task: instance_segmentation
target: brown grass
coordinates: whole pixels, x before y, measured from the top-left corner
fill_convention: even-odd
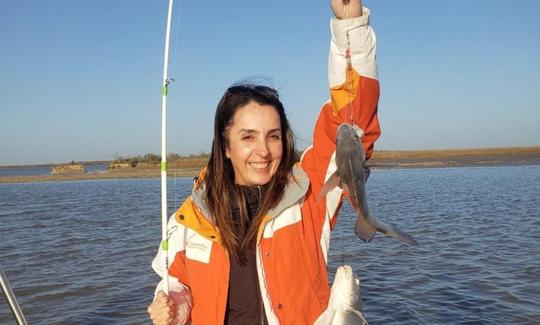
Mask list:
[[[473,149],[431,150],[407,151],[374,151],[372,158],[368,163],[374,168],[420,168],[443,167],[479,166],[502,165],[518,165],[529,164],[540,165],[540,146],[532,147],[491,148]],[[125,178],[155,178],[160,177],[159,166],[144,166],[115,169],[100,173],[87,173],[63,175],[29,176],[0,177],[0,183],[35,182],[79,180]],[[168,162],[168,175],[172,177],[192,177],[197,175],[206,164],[208,157],[182,157]]]
[[[375,167],[441,167],[464,166],[506,165],[525,164],[540,164],[540,146],[538,147],[520,147],[498,148],[466,149],[432,150],[406,151],[374,151],[370,164]]]
[[[540,155],[540,146],[535,147],[519,147],[497,148],[465,149],[430,150],[404,151],[374,151],[372,158],[375,159],[392,159],[425,158],[430,159],[438,157],[482,157],[505,156],[529,156]]]
[[[179,169],[202,168],[207,165],[208,159],[209,158],[196,157],[185,157],[187,158],[182,158],[178,159],[168,162],[168,168]]]

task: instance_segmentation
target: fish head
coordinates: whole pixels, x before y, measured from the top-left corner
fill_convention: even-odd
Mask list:
[[[343,265],[338,267],[331,290],[331,297],[329,303],[336,310],[359,309],[360,301],[360,280],[358,279],[349,265]]]
[[[356,125],[352,125],[347,123],[343,123],[338,127],[337,134],[337,144],[340,145],[340,144],[344,145],[354,143],[358,143],[362,137],[365,132]]]
[[[338,128],[337,133],[337,137],[336,156],[335,160],[338,165],[338,170],[341,161],[353,160],[344,166],[353,165],[363,166],[365,158],[365,153],[364,146],[361,140],[364,134],[364,132],[359,126],[346,123],[342,123]]]

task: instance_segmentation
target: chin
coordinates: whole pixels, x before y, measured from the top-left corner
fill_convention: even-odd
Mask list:
[[[258,175],[256,176],[255,176],[250,179],[250,183],[255,186],[260,186],[268,184],[271,180],[273,175]]]
[[[257,186],[263,186],[269,183],[271,179],[272,178],[264,178],[266,179],[261,179],[253,180],[251,183],[252,185]]]

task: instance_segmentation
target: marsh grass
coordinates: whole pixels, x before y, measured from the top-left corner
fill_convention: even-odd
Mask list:
[[[372,158],[368,163],[374,168],[415,168],[448,167],[486,166],[509,165],[540,165],[540,146],[533,147],[519,147],[467,149],[431,150],[401,151],[374,151]],[[109,163],[122,166],[99,173],[83,173],[60,175],[32,176],[18,176],[0,177],[0,183],[35,182],[94,179],[129,178],[155,178],[160,176],[160,157],[154,154],[148,154],[140,156],[120,158]],[[206,166],[209,154],[201,153],[197,155],[182,156],[177,154],[169,154],[168,159],[168,175],[175,177],[189,177],[196,176]],[[91,164],[95,162],[78,162],[82,164]]]

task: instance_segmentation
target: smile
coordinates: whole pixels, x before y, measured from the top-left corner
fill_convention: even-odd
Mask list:
[[[262,169],[267,168],[270,164],[270,162],[253,162],[249,163],[249,165],[256,169]]]

